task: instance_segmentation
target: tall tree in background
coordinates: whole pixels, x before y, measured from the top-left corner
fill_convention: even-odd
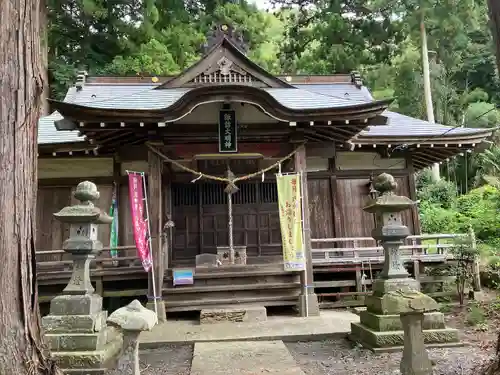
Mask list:
[[[500,69],[500,2],[497,0],[488,0],[488,4],[490,12],[490,17],[492,25],[492,31],[496,46],[497,52],[497,63],[499,71]]]
[[[42,0],[12,0],[0,2],[0,12],[2,19],[0,27],[0,189],[0,263],[2,267],[0,274],[0,284],[2,288],[0,295],[0,375],[51,375],[59,373],[43,351],[38,302],[35,263],[35,210],[37,191],[37,123],[41,112],[43,84],[43,60],[41,48],[41,39],[45,7]]]
[[[361,0],[271,0],[271,3],[281,8],[280,14],[287,24],[285,36],[282,47],[281,59],[283,68],[287,73],[325,74],[340,73],[346,73],[359,69],[363,65],[371,65],[390,60],[398,49],[398,45],[403,39],[401,22],[393,17],[393,7],[380,0],[369,2]]]

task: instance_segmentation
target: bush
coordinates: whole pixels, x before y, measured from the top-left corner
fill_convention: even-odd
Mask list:
[[[469,310],[466,320],[467,324],[471,326],[477,326],[485,323],[486,321],[486,314],[484,310],[479,306],[472,305]]]
[[[440,180],[438,181],[423,185],[421,189],[418,192],[417,196],[420,200],[428,203],[440,205],[441,207],[449,209],[453,207],[457,195],[456,186],[454,183],[444,180]]]
[[[500,193],[498,189],[488,185],[473,190],[467,194],[459,197],[456,203],[456,209],[462,216],[467,217],[475,232],[477,238],[483,242],[488,243],[497,242],[500,237]]]
[[[458,233],[463,232],[467,219],[455,210],[444,208],[437,204],[429,203],[425,201],[421,203],[419,208],[422,232],[425,233]]]

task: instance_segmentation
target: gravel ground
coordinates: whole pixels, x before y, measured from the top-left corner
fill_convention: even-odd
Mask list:
[[[368,375],[385,375],[400,374],[399,365],[401,358],[401,353],[392,353],[376,354],[356,347],[347,340],[288,343],[286,345],[292,355],[306,375]],[[494,356],[497,336],[496,332],[500,325],[500,320],[496,315],[487,325],[480,328],[470,328],[466,323],[467,309],[455,308],[448,312],[446,318],[448,326],[458,328],[461,332],[461,339],[469,345],[464,347],[440,349],[433,349],[428,352],[434,365],[434,375],[474,375],[479,374],[478,368]],[[142,375],[189,375],[193,351],[192,345],[179,345],[177,346],[168,346],[158,349],[141,351]]]
[[[306,375],[368,375],[379,375],[400,374],[399,365],[401,358],[401,353],[394,353],[374,354],[370,351],[354,348],[348,341],[332,341],[315,342],[303,343],[288,343],[287,347]],[[490,355],[479,348],[471,347],[464,347],[460,348],[438,349],[430,350],[430,356],[435,365],[433,375],[457,375],[472,374],[478,363],[489,359]]]

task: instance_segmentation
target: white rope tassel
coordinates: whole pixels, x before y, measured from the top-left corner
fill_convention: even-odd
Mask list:
[[[278,166],[278,175],[281,176],[282,174],[281,163],[279,163]]]
[[[265,173],[262,173],[261,182],[264,182],[265,178]]]
[[[202,178],[202,174],[200,173],[198,177],[192,180],[191,183],[195,183],[196,182]]]

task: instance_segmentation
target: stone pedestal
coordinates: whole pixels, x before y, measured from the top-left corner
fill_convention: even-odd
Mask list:
[[[379,279],[375,280],[373,287],[373,294],[365,298],[367,310],[360,313],[360,323],[352,323],[350,338],[367,348],[378,351],[401,349],[404,343],[404,334],[401,323],[400,314],[408,309],[408,296],[419,296],[419,301],[423,300],[419,291],[419,284],[416,280],[409,277],[400,256],[400,248],[405,238],[410,234],[408,228],[403,225],[401,212],[412,207],[415,203],[406,197],[394,195],[397,186],[393,177],[385,173],[375,178],[374,187],[382,195],[370,202],[363,210],[375,214],[376,220],[376,226],[372,233],[373,238],[381,243],[384,250],[384,266]],[[443,314],[437,311],[438,305],[432,298],[425,296],[427,305],[422,320],[424,330],[423,335],[425,344],[432,346],[456,346],[459,342],[457,330],[446,328]]]
[[[404,345],[403,354],[400,366],[401,375],[432,375],[432,365],[424,343],[424,338],[422,333],[424,316],[423,312],[412,312],[408,313],[402,313],[400,318],[404,331]]]

